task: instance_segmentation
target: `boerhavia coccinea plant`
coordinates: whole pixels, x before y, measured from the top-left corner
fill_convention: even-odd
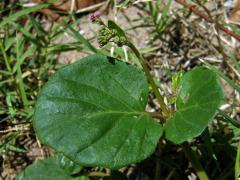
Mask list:
[[[40,93],[35,109],[35,113],[33,125],[40,142],[50,147],[66,156],[67,162],[71,162],[70,170],[57,161],[55,157],[45,162],[40,162],[35,165],[28,167],[18,178],[25,179],[44,169],[42,164],[47,163],[49,167],[43,174],[49,173],[48,178],[58,171],[58,177],[61,175],[65,179],[70,178],[75,170],[80,171],[79,165],[90,167],[98,166],[113,169],[117,169],[143,160],[151,155],[159,144],[161,138],[172,142],[176,144],[180,144],[186,141],[191,140],[201,133],[213,119],[216,112],[223,100],[223,92],[218,77],[215,72],[204,67],[198,67],[180,76],[173,78],[173,86],[176,96],[173,101],[175,109],[170,109],[160,92],[150,72],[150,69],[145,60],[138,50],[129,40],[122,29],[112,21],[108,21],[106,26],[97,13],[90,18],[93,22],[98,23],[101,27],[98,38],[100,45],[103,46],[110,42],[113,42],[120,46],[126,46],[135,53],[142,67],[140,68],[117,59],[97,53],[97,54],[86,57],[57,71],[47,83]],[[149,88],[153,92],[161,108],[160,112],[151,113],[146,111],[146,107],[148,100]],[[207,175],[202,172],[197,173],[201,179],[207,179]],[[51,164],[54,164],[53,171],[49,172]],[[73,166],[73,162],[78,165]]]

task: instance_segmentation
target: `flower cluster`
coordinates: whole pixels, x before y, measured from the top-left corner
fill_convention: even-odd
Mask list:
[[[105,45],[109,42],[114,42],[116,44],[120,47],[124,46],[122,45],[127,45],[127,41],[128,42],[125,36],[120,36],[117,31],[118,30],[112,29],[111,29],[105,26],[106,27],[101,28],[98,34],[98,41],[101,47],[103,47]]]
[[[119,34],[118,30],[112,27],[110,27],[104,24],[100,17],[100,12],[97,11],[89,16],[89,20],[94,23],[96,23],[102,26],[102,27],[99,31],[97,39],[98,39],[98,43],[100,44],[100,47],[102,47],[106,45],[106,44],[110,42],[114,42],[116,44],[120,47],[124,45],[127,45],[128,42],[126,37],[120,33]]]
[[[89,15],[89,21],[94,22],[96,22],[99,18],[101,15],[102,14],[98,11],[97,11],[94,13]]]
[[[117,32],[108,28],[109,27],[104,27],[100,29],[98,35],[98,41],[101,47],[105,45],[109,42],[110,42],[112,38],[114,38],[117,34]]]

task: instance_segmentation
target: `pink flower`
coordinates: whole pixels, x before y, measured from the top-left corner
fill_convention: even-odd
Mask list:
[[[100,17],[101,13],[98,11],[94,12],[94,13],[89,15],[89,21],[93,22],[97,21],[95,20]]]

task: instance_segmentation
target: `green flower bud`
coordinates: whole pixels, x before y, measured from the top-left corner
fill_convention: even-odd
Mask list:
[[[128,41],[127,40],[125,36],[119,36],[118,31],[114,29],[109,29],[109,28],[105,26],[103,27],[99,30],[98,38],[97,38],[101,48],[102,46],[106,45],[109,41],[110,43],[110,41],[115,43],[116,44],[121,47],[121,46],[126,45]]]

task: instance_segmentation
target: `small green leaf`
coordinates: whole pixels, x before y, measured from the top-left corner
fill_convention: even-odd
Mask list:
[[[26,180],[30,179],[37,180],[70,180],[74,179],[70,176],[81,171],[82,167],[74,163],[65,157],[59,154],[59,155],[54,156],[44,160],[41,160],[34,164],[27,167],[21,174],[16,177],[16,180]]]
[[[179,85],[180,91],[177,100],[177,111],[170,120],[169,119],[165,127],[166,138],[173,142],[178,144],[195,137],[200,134],[212,119],[214,116],[224,97],[222,89],[217,76],[215,72],[206,68],[200,67],[201,68],[196,68],[190,72],[185,74],[181,80]]]
[[[162,126],[153,120],[145,111],[148,95],[148,84],[143,72],[134,66],[125,63],[112,58],[101,55],[94,55],[80,60],[58,71],[44,87],[38,100],[35,113],[34,126],[36,132],[42,143],[46,144],[58,151],[63,153],[72,160],[86,166],[98,166],[114,168],[118,168],[145,159],[153,152],[162,133]]]
[[[184,74],[184,72],[183,71],[179,71],[179,72],[173,75],[172,78],[172,88],[174,92],[178,92],[177,91],[179,87],[179,84],[181,79]]]
[[[41,3],[41,4],[31,7],[27,8],[23,8],[23,10],[17,11],[19,12],[13,14],[2,20],[1,20],[0,24],[0,28],[2,28],[8,23],[15,21],[19,18],[27,15],[33,12],[38,11],[41,9],[46,8],[50,5],[48,4]]]
[[[61,154],[59,154],[55,156],[55,160],[57,165],[58,165],[68,174],[73,175],[79,173],[82,169],[83,167],[79,165],[68,159],[68,158]]]

